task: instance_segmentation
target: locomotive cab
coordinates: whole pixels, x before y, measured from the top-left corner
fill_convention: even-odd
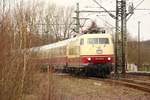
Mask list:
[[[86,67],[95,68],[97,70],[107,70],[108,73],[110,73],[112,68],[112,64],[114,59],[114,52],[112,40],[112,36],[109,34],[86,34],[80,37],[80,62],[81,66]]]

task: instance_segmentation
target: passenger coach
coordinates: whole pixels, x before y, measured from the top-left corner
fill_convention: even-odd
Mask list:
[[[102,76],[109,75],[112,70],[112,68],[114,56],[112,37],[110,34],[100,34],[94,33],[96,34],[84,34],[80,36],[77,36],[73,38],[55,43],[48,45],[43,46],[38,48],[39,49],[40,48],[39,52],[40,62],[48,64],[52,66],[56,69],[62,69],[67,72],[83,73],[86,74],[93,73],[97,75]]]

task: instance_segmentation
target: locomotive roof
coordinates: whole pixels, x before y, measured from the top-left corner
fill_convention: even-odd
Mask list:
[[[80,36],[81,38],[84,37],[82,38],[87,37],[92,37],[90,36],[96,37],[94,36],[98,37],[96,36],[104,37],[108,37],[109,38],[113,35],[109,34],[85,34]]]

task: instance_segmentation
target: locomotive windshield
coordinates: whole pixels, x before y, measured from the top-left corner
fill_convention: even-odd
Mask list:
[[[88,44],[109,44],[109,39],[107,38],[88,38],[88,42],[87,40]]]

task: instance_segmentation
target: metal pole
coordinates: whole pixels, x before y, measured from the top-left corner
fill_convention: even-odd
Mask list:
[[[118,6],[117,8],[118,4],[118,0],[116,0],[116,27],[115,40],[115,74],[118,74],[118,65],[117,60],[118,62],[117,55],[117,49],[118,45],[117,47],[118,41],[118,15],[117,17],[118,13]]]
[[[141,22],[139,20],[138,22],[138,69],[139,69],[141,64],[140,59],[141,59],[140,54],[140,26]]]
[[[127,23],[126,18],[126,0],[122,0],[122,13],[121,18],[122,16],[121,21],[122,19],[121,25],[121,29],[122,33],[121,31],[122,35],[122,72],[123,76],[125,76],[126,70],[126,62],[125,64],[126,60],[125,57],[126,53],[125,55],[126,41],[126,21]]]
[[[127,18],[126,9],[126,0],[116,0],[116,34],[115,39],[116,37],[115,46],[115,73],[118,77],[118,73],[120,73],[121,72],[124,77],[125,74],[125,61],[126,63],[125,59],[126,61],[125,57],[125,53],[126,39],[126,16]]]
[[[77,4],[76,17],[76,22],[77,30],[76,30],[78,34],[80,31],[80,24],[79,13],[80,13],[79,10],[79,3],[77,3]]]

